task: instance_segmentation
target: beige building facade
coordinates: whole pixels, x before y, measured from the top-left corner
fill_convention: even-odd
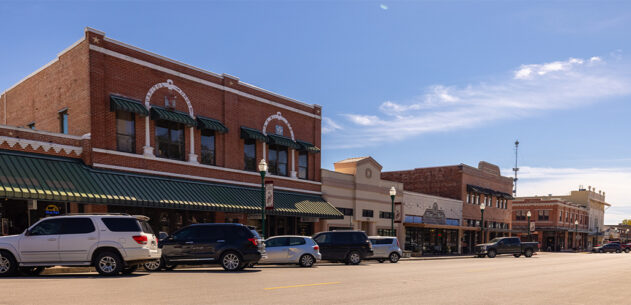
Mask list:
[[[605,210],[611,206],[610,204],[606,202],[605,192],[599,190],[597,191],[595,187],[588,186],[588,188],[579,187],[579,190],[575,191],[571,191],[570,195],[564,196],[558,196],[561,198],[566,200],[583,206],[588,209],[588,226],[589,236],[587,246],[589,247],[603,243],[604,237],[604,218]]]
[[[322,193],[324,198],[344,214],[344,219],[323,220],[320,225],[321,230],[339,230],[348,229],[363,230],[369,235],[376,235],[391,236],[392,214],[392,204],[389,192],[390,188],[394,187],[397,193],[395,199],[397,205],[401,204],[403,197],[403,184],[381,179],[382,166],[371,157],[348,158],[333,164],[336,170],[332,171],[323,169],[321,173],[322,181]],[[404,241],[404,236],[397,228],[395,223],[395,230],[400,242]]]

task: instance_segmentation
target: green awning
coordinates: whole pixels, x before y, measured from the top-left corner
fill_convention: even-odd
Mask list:
[[[283,136],[272,134],[270,134],[267,136],[269,140],[268,143],[283,146],[295,149],[297,149],[301,147],[295,142],[291,139]]]
[[[308,142],[298,140],[296,141],[300,148],[300,149],[311,153],[320,153],[320,149],[314,145]]]
[[[182,112],[178,111],[174,111],[168,110],[162,107],[152,106],[151,109],[151,119],[156,120],[165,120],[183,124],[194,127],[197,125],[197,121],[189,116],[189,114]]]
[[[193,180],[187,180],[96,169],[84,165],[80,160],[28,153],[0,150],[0,198],[27,199],[66,202],[131,206],[155,208],[167,208],[191,210],[233,212],[238,213],[259,214],[261,207],[261,188],[201,182]],[[320,196],[286,191],[274,191],[275,208],[267,213],[274,215],[336,219],[341,219],[343,215]]]
[[[198,116],[197,119],[197,123],[198,123],[197,127],[200,129],[211,130],[216,131],[222,133],[227,133],[229,129],[225,126],[219,121],[214,119],[203,117]]]
[[[241,126],[241,138],[255,140],[263,142],[267,142],[267,137],[261,132],[255,129],[250,128]]]
[[[111,95],[110,98],[110,110],[113,111],[119,110],[138,114],[142,116],[148,116],[149,112],[144,105],[139,101],[119,96]]]

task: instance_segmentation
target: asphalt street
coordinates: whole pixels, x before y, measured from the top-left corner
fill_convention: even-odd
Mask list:
[[[435,260],[403,260],[396,264],[369,262],[358,266],[324,263],[309,269],[292,266],[263,266],[237,273],[226,273],[221,268],[177,269],[171,272],[150,273],[139,272],[131,276],[104,278],[92,273],[45,275],[33,277],[0,278],[0,304],[629,304],[631,297],[631,254],[542,253],[531,258],[503,256],[494,259],[484,258],[441,259]]]

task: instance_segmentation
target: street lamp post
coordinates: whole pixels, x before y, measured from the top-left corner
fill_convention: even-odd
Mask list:
[[[485,243],[485,238],[484,221],[484,211],[486,206],[484,202],[483,201],[480,205],[481,217],[481,223],[480,223],[482,238],[482,243]]]
[[[575,247],[578,251],[578,220],[575,220],[574,225],[575,223],[575,235],[576,235],[574,239],[575,239],[576,246]]]
[[[261,160],[258,166],[258,169],[261,176],[261,196],[262,200],[261,205],[262,203],[261,212],[262,221],[261,232],[262,238],[264,241],[265,237],[265,212],[266,208],[265,195],[265,176],[267,172],[268,168],[267,164],[265,160],[266,159],[261,159]]]
[[[395,236],[394,225],[394,201],[396,194],[396,190],[394,186],[392,186],[389,191],[390,196],[391,200],[391,232],[392,236]]]
[[[626,243],[630,242],[629,241],[629,229],[626,229]]]
[[[530,209],[527,213],[528,223],[528,229],[527,227],[528,233],[528,240],[530,243],[531,239],[531,228],[530,230],[531,224],[530,226],[531,220],[531,215],[532,215],[530,211]]]

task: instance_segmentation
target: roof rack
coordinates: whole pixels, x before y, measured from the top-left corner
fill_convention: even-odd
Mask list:
[[[128,216],[132,216],[132,215],[125,213],[65,213],[67,214],[59,215],[60,216],[77,216],[84,215],[82,216],[89,215],[111,215]]]

